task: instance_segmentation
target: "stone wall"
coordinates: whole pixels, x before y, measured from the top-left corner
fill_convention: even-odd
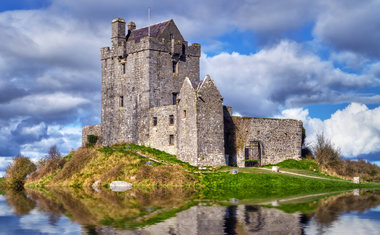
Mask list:
[[[94,135],[98,137],[96,145],[101,145],[102,143],[101,129],[101,125],[94,125],[92,126],[84,126],[82,129],[82,146],[86,146],[87,142],[87,136],[90,135]]]
[[[198,151],[199,165],[204,166],[221,166],[226,164],[225,160],[224,141],[223,105],[223,99],[211,78],[207,75],[203,82],[200,85],[197,94],[197,100],[196,104],[197,112],[198,145]]]
[[[235,232],[241,232],[238,234],[252,234],[250,233],[259,234],[302,234],[302,228],[300,222],[300,213],[289,214],[277,209],[269,208],[265,208],[260,206],[240,205],[236,207],[236,215],[237,219],[235,227],[236,228]],[[239,229],[241,231],[236,231]]]
[[[176,105],[167,105],[169,106],[156,107],[150,109],[150,119],[149,126],[150,124],[149,138],[149,142],[148,146],[159,149],[159,150],[167,152],[171,154],[177,154],[177,124]],[[173,135],[173,142],[171,145],[169,142],[170,135]],[[170,123],[170,115],[173,115],[173,124]],[[156,118],[156,125],[154,125],[154,118]]]
[[[238,167],[244,167],[246,162],[247,152],[252,146],[260,148],[256,152],[260,152],[261,158],[261,165],[272,164],[288,159],[295,159],[299,160],[301,156],[302,134],[302,122],[297,120],[283,119],[255,118],[239,117],[232,117],[232,122],[234,131],[234,138],[236,149],[236,159]]]
[[[198,166],[198,139],[197,116],[196,103],[197,99],[195,91],[192,85],[190,80],[186,78],[180,91],[177,107],[177,133],[178,137],[177,152],[177,157],[181,160],[190,163],[191,165]]]
[[[115,40],[111,49],[108,47],[101,49],[102,72],[102,112],[101,117],[103,141],[103,145],[110,145],[122,142],[129,142],[138,144],[149,145],[152,139],[150,136],[150,108],[171,105],[173,104],[173,94],[178,94],[186,75],[188,76],[193,84],[199,84],[199,68],[200,44],[194,44],[189,46],[182,36],[172,20],[170,20],[162,34],[157,37],[144,37],[138,40]],[[113,34],[116,35],[124,30],[119,28],[126,24],[119,20],[113,23]],[[177,63],[177,69],[173,73],[173,61]],[[173,38],[169,39],[171,33]]]

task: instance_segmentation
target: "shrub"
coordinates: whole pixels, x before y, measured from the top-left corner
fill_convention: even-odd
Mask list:
[[[48,174],[51,174],[55,172],[59,169],[62,169],[65,163],[66,163],[66,159],[61,157],[61,153],[57,149],[56,145],[54,145],[50,147],[50,148],[47,155],[43,158],[38,161],[37,164],[37,171],[31,173],[28,179],[28,183],[31,181],[37,180],[43,177]]]
[[[23,189],[26,178],[30,173],[36,170],[36,166],[29,158],[22,156],[19,154],[14,158],[12,162],[7,168],[5,178],[5,183],[7,188],[10,188],[14,190],[21,190]]]
[[[331,141],[325,138],[323,134],[317,136],[317,143],[314,147],[314,150],[315,158],[319,165],[327,169],[336,169],[338,166],[342,164],[342,160],[340,157],[339,149],[338,151],[332,144]]]
[[[334,148],[330,141],[326,140],[326,138],[322,135],[317,136],[317,144],[314,148],[314,152],[316,160],[320,166],[333,172],[340,176],[349,178],[357,176],[362,177],[364,181],[380,181],[380,167],[374,164],[372,164],[362,159],[356,161],[348,160],[344,160],[341,158],[338,150]]]
[[[87,145],[89,146],[93,146],[97,143],[98,137],[99,136],[93,135],[87,135]]]

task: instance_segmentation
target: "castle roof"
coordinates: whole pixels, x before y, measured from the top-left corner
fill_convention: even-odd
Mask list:
[[[162,33],[165,28],[169,23],[169,22],[173,20],[170,20],[163,22],[152,25],[150,25],[150,36],[153,37],[157,37]],[[148,36],[148,26],[146,27],[140,28],[132,31],[132,32],[128,40],[139,40],[144,37]]]

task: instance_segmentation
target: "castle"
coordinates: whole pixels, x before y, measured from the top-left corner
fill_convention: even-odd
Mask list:
[[[84,126],[82,136],[82,145],[87,144],[87,135],[94,135],[98,136],[97,144],[108,146],[119,143],[133,143],[152,147],[176,155],[180,160],[188,162],[195,166],[210,166],[235,165],[242,167],[274,163],[287,159],[299,159],[301,155],[302,133],[302,122],[298,120],[239,117],[232,116],[232,108],[223,105],[223,99],[214,82],[208,75],[200,82],[200,66],[201,45],[194,43],[190,45],[185,41],[173,20],[167,21],[137,29],[135,22],[130,22],[127,27],[124,19],[117,18],[112,21],[112,48],[106,47],[101,49],[101,124],[94,126]]]

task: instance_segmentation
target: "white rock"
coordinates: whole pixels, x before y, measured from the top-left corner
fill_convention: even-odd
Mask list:
[[[232,174],[237,174],[238,173],[238,169],[233,169],[229,172]]]
[[[98,181],[95,181],[92,185],[93,190],[97,192],[101,192],[101,191],[98,187],[101,182],[101,180],[96,180]]]
[[[132,184],[124,181],[112,181],[110,185],[110,189],[113,191],[118,191],[116,192],[124,191],[128,190],[132,188]]]
[[[273,166],[272,168],[272,172],[279,172],[280,168],[279,166]]]
[[[360,184],[360,177],[353,177],[353,183]]]

